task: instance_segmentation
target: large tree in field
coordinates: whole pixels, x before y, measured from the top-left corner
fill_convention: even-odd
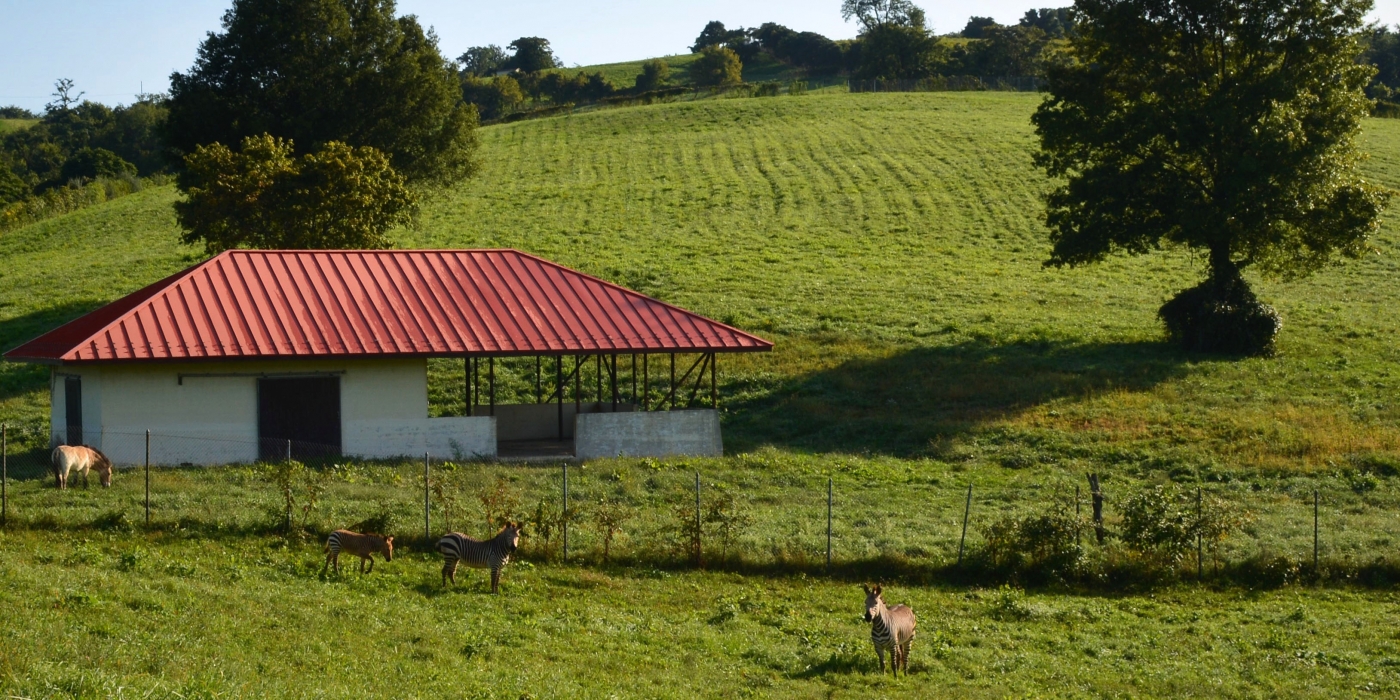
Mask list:
[[[1047,67],[1049,95],[1033,118],[1042,144],[1036,162],[1062,183],[1047,196],[1047,219],[1054,248],[1047,265],[1074,266],[1101,261],[1114,252],[1141,254],[1173,245],[1198,251],[1209,266],[1209,279],[1166,303],[1159,312],[1171,337],[1191,351],[1255,354],[1270,353],[1280,324],[1275,310],[1257,300],[1241,273],[1250,266],[1283,278],[1307,275],[1339,257],[1363,255],[1390,193],[1361,178],[1356,140],[1369,103],[1362,91],[1374,69],[1357,63],[1359,34],[1371,0],[1077,0],[1071,59]]]
[[[193,153],[198,146],[216,143],[233,146],[252,136],[267,134],[294,142],[300,153],[309,153],[334,140],[354,147],[369,146],[386,155],[393,167],[411,183],[446,184],[470,175],[474,166],[476,114],[462,99],[456,68],[439,53],[435,36],[424,30],[413,16],[396,17],[394,0],[235,0],[223,18],[223,33],[210,33],[199,48],[195,64],[189,72],[172,74],[167,127],[168,141],[180,155]]]

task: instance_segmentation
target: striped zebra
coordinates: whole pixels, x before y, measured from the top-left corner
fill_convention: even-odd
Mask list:
[[[497,594],[501,570],[509,561],[511,556],[517,549],[522,527],[516,522],[510,522],[490,540],[480,541],[460,533],[450,533],[441,538],[437,544],[438,551],[443,554],[445,562],[442,571],[443,586],[446,586],[449,578],[455,586],[455,573],[459,561],[465,562],[467,566],[474,568],[489,568],[491,572],[491,592]]]
[[[891,671],[896,677],[901,666],[907,677],[908,669],[908,656],[911,643],[915,635],[916,618],[912,610],[906,605],[897,605],[892,608],[887,607],[882,598],[882,588],[877,584],[873,589],[865,584],[866,602],[865,620],[872,623],[871,638],[879,659],[881,674],[885,669],[884,651],[889,650],[891,657]]]
[[[386,561],[392,561],[393,551],[393,538],[370,534],[361,534],[346,530],[337,530],[328,537],[325,547],[327,555],[326,563],[323,567],[322,576],[333,564],[336,575],[340,573],[338,562],[338,557],[342,550],[360,557],[360,573],[367,573],[365,563],[369,561],[369,571],[372,571],[374,563],[373,554],[377,552],[383,553]]]

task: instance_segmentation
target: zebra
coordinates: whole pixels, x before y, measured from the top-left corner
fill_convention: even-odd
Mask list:
[[[882,588],[877,584],[873,589],[868,585],[863,585],[866,597],[864,620],[872,623],[871,638],[879,659],[881,674],[885,669],[884,655],[887,648],[890,652],[892,673],[896,676],[902,666],[907,677],[908,671],[908,658],[910,646],[915,634],[916,619],[912,609],[905,605],[897,605],[892,608],[887,607],[882,598]]]
[[[383,552],[386,561],[392,561],[393,551],[393,537],[357,533],[346,530],[337,530],[328,537],[325,547],[327,554],[326,563],[323,567],[322,576],[333,564],[336,575],[340,574],[338,556],[342,550],[360,557],[360,573],[367,573],[365,563],[369,561],[369,573],[373,570],[374,560],[372,556],[375,552]]]
[[[444,555],[444,565],[442,571],[442,585],[446,586],[449,579],[455,586],[455,574],[458,562],[463,561],[471,568],[489,568],[491,572],[491,591],[494,595],[498,590],[501,569],[509,562],[511,556],[517,549],[521,534],[521,526],[514,522],[509,522],[492,539],[480,541],[460,533],[449,533],[438,541],[437,550]]]

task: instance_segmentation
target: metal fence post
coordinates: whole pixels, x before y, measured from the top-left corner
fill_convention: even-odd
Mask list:
[[[150,524],[150,443],[151,434],[149,429],[145,433],[145,454],[144,465],[145,497],[144,501],[145,515],[145,522],[148,527]]]
[[[8,468],[8,424],[0,424],[0,526],[7,525],[8,515],[7,486]]]
[[[829,476],[828,483],[827,538],[826,565],[826,569],[829,571],[831,567],[832,551],[832,506],[833,500],[832,496],[833,490],[833,479]]]
[[[429,482],[430,454],[425,451],[424,460],[424,522],[425,542],[431,542],[430,525],[430,491]]]
[[[1197,540],[1198,550],[1197,554],[1198,564],[1198,581],[1203,579],[1203,534],[1201,529],[1204,523],[1203,518],[1203,505],[1202,488],[1198,485],[1197,504]]]
[[[962,525],[962,532],[959,545],[957,565],[961,567],[963,561],[965,542],[970,511],[970,507],[973,484],[969,484],[967,492],[964,518]]]
[[[701,484],[698,469],[695,473],[695,542],[694,542],[696,562],[697,567],[703,567],[702,552],[701,509]],[[672,357],[674,361],[674,355]]]
[[[1320,573],[1319,568],[1319,493],[1317,489],[1314,490],[1314,539],[1313,556],[1314,572],[1316,576]]]
[[[292,462],[292,440],[288,439],[286,442],[286,459],[288,462]]]
[[[569,522],[568,503],[568,465],[566,462],[563,466],[563,509],[561,513],[562,525],[563,555],[563,559],[567,564],[568,558],[568,526]]]

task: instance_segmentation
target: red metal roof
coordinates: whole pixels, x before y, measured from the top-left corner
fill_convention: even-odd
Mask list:
[[[337,356],[428,356],[769,351],[773,343],[649,297],[516,250],[369,251],[234,251],[226,252],[66,324],[5,354],[7,360],[69,363],[131,361],[283,358]]]

